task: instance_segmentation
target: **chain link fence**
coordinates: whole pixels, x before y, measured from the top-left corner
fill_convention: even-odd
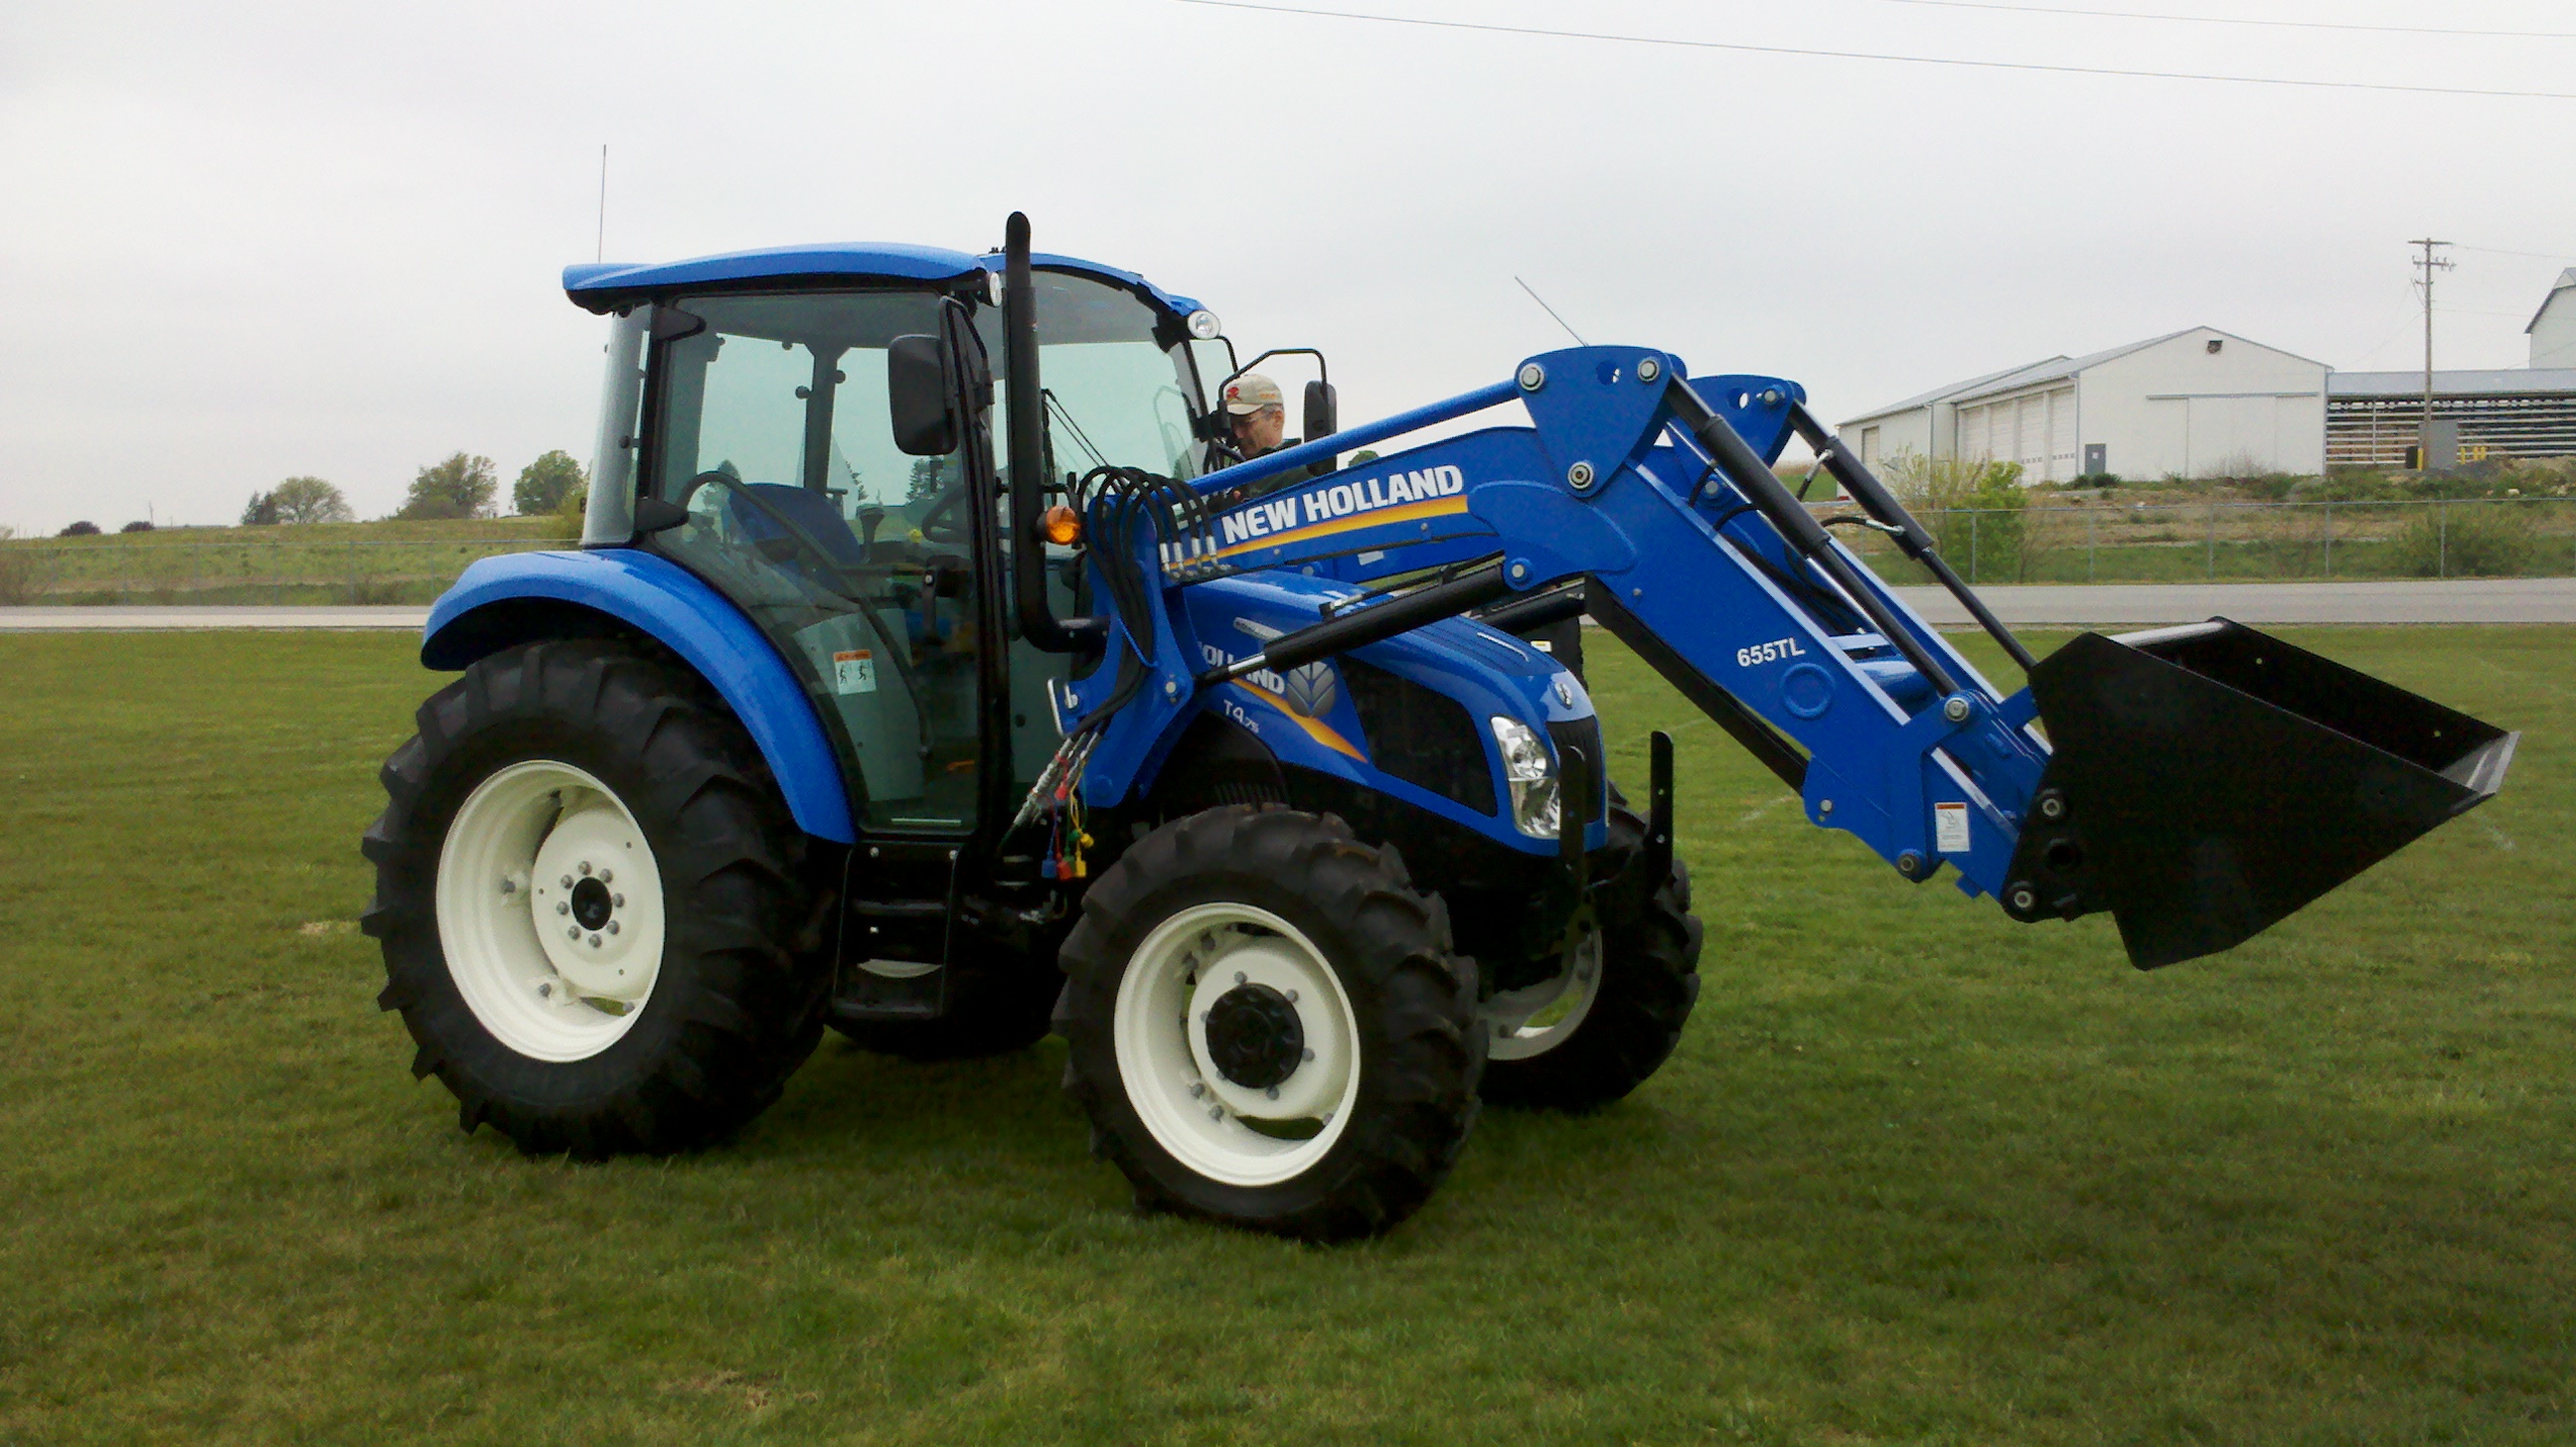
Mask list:
[[[2359,502],[2121,501],[2114,494],[2076,505],[2028,505],[2018,508],[1928,510],[1919,514],[1951,565],[1972,584],[2051,584],[2576,576],[2576,498],[2552,497]],[[1922,581],[1884,537],[1854,527],[1835,531],[1893,582]],[[1854,510],[1845,505],[1818,510],[1822,516]]]
[[[0,543],[0,606],[99,604],[225,605],[308,605],[429,604],[469,565],[481,557],[574,545],[566,540],[522,537],[480,538],[322,538],[180,541],[165,536],[143,541],[13,541]]]

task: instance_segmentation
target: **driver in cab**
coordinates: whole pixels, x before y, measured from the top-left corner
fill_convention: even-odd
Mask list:
[[[1289,446],[1284,436],[1285,416],[1282,394],[1275,382],[1259,373],[1248,373],[1229,382],[1224,391],[1224,404],[1235,445],[1246,462]]]

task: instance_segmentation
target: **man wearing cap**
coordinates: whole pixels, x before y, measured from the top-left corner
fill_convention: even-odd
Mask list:
[[[1285,415],[1283,397],[1276,383],[1262,374],[1246,373],[1225,386],[1224,404],[1236,446],[1246,461],[1280,450],[1286,443],[1284,436]]]

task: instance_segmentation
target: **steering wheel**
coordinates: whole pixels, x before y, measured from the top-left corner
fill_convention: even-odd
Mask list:
[[[965,481],[961,480],[938,493],[921,515],[915,527],[925,542],[964,547],[970,545],[969,519],[959,512],[959,505],[968,499],[968,489]]]

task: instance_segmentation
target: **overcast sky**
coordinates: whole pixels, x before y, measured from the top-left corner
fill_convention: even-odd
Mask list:
[[[985,250],[1015,207],[1031,213],[1039,245],[1132,268],[1212,306],[1241,345],[1325,347],[1351,422],[1493,381],[1566,336],[1512,281],[1525,276],[1586,338],[1671,348],[1700,370],[1794,376],[1830,421],[1956,378],[2204,323],[2352,370],[2421,363],[2406,240],[2429,234],[2471,245],[2441,282],[2440,365],[2522,366],[2526,320],[2576,245],[2576,102],[2290,89],[1733,53],[1306,18],[1147,0],[1070,4],[39,4],[0,6],[0,237],[11,344],[0,355],[0,522],[49,532],[72,519],[231,522],[249,493],[296,473],[330,478],[370,517],[392,509],[419,466],[460,449],[493,457],[507,478],[546,448],[587,452],[603,325],[561,299],[559,267],[594,255],[600,144],[611,146],[605,251],[639,261],[790,242],[882,238]],[[2051,16],[1871,0],[1740,3],[1318,0],[1321,8],[1783,46],[2493,89],[2576,91],[2576,41],[2409,36]],[[2509,0],[2028,0],[2035,4],[2372,23],[2576,31],[2576,7]]]

